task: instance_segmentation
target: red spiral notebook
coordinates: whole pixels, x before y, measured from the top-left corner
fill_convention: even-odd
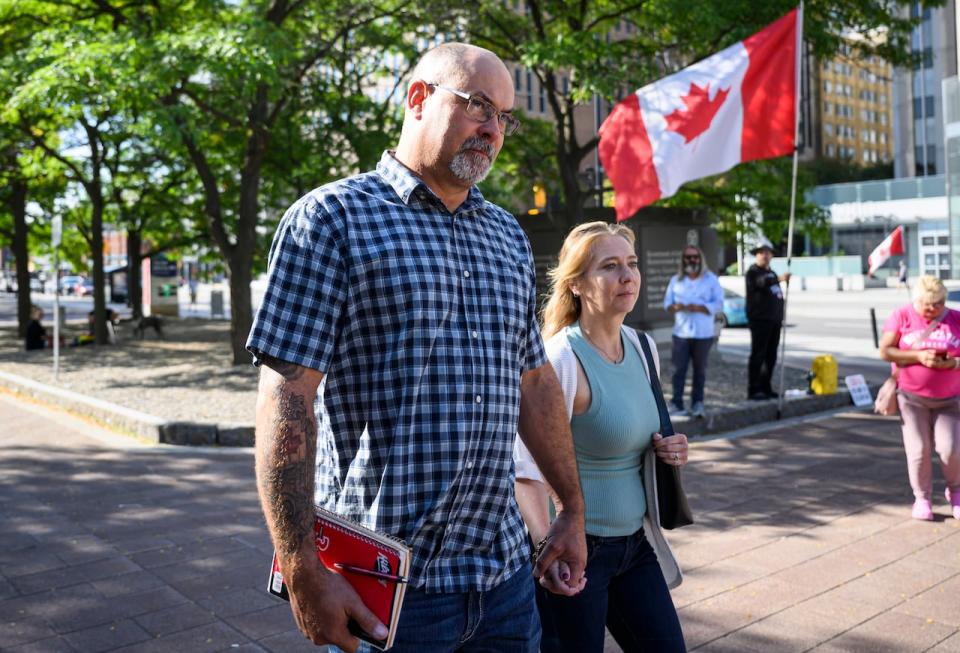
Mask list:
[[[375,639],[351,621],[350,629],[355,636],[382,650],[387,650],[393,644],[402,604],[411,560],[411,551],[404,542],[369,529],[329,511],[318,508],[315,525],[315,535],[318,559],[329,569],[342,575],[360,596],[364,603],[388,628],[388,637],[382,640]],[[268,592],[289,601],[288,593],[275,553],[268,583]]]

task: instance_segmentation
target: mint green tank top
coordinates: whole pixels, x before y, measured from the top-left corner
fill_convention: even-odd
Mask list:
[[[608,537],[630,535],[641,528],[646,511],[646,501],[641,472],[643,454],[652,441],[652,434],[660,429],[658,410],[640,354],[632,343],[621,334],[624,356],[620,363],[614,364],[604,359],[584,338],[577,322],[567,328],[567,337],[588,379],[591,391],[591,403],[586,412],[571,419],[574,446],[586,508],[586,532],[592,535]]]

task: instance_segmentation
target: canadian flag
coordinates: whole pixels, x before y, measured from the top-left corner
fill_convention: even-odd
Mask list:
[[[797,78],[801,15],[797,8],[754,35],[684,69],[639,89],[615,106],[600,128],[599,156],[614,189],[617,219],[621,221],[631,217],[637,210],[657,200],[672,196],[684,182],[724,172],[741,162],[784,155],[794,151],[796,134]]]
[[[872,275],[878,269],[893,255],[901,255],[905,252],[903,244],[902,226],[898,226],[893,232],[878,245],[868,257],[868,275]]]

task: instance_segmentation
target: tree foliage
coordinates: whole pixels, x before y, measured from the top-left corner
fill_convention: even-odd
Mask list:
[[[566,221],[578,222],[590,193],[579,174],[587,164],[598,143],[590,102],[596,95],[611,105],[633,91],[749,36],[797,6],[793,0],[775,0],[761,4],[750,0],[710,0],[692,4],[685,0],[528,0],[522,3],[483,0],[463,10],[469,38],[510,60],[520,62],[533,72],[554,117],[554,176],[562,190]],[[918,21],[907,11],[910,3],[885,0],[810,0],[804,4],[804,39],[817,57],[834,57],[851,31],[883,37],[855,42],[857,55],[877,55],[900,66],[911,62],[910,30]],[[777,199],[790,178],[781,164],[759,163],[695,186],[694,194],[721,220],[731,215],[732,208],[749,197],[760,206],[749,215],[776,215],[779,207],[765,202]],[[819,232],[820,226],[814,210],[801,213],[814,219],[809,230]],[[688,205],[693,196],[688,195],[663,204]],[[527,141],[519,145],[537,151],[543,144]],[[774,185],[775,193],[751,186],[755,183]],[[928,6],[943,4],[938,0],[921,4]],[[720,231],[730,231],[725,223]]]

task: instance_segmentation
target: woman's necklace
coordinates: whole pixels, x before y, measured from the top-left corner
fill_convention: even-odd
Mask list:
[[[623,354],[622,341],[619,341],[620,347],[618,347],[620,353],[615,356],[611,356],[591,339],[585,330],[584,331],[581,326],[581,333],[590,345],[607,361],[613,364],[619,364],[623,359]]]

